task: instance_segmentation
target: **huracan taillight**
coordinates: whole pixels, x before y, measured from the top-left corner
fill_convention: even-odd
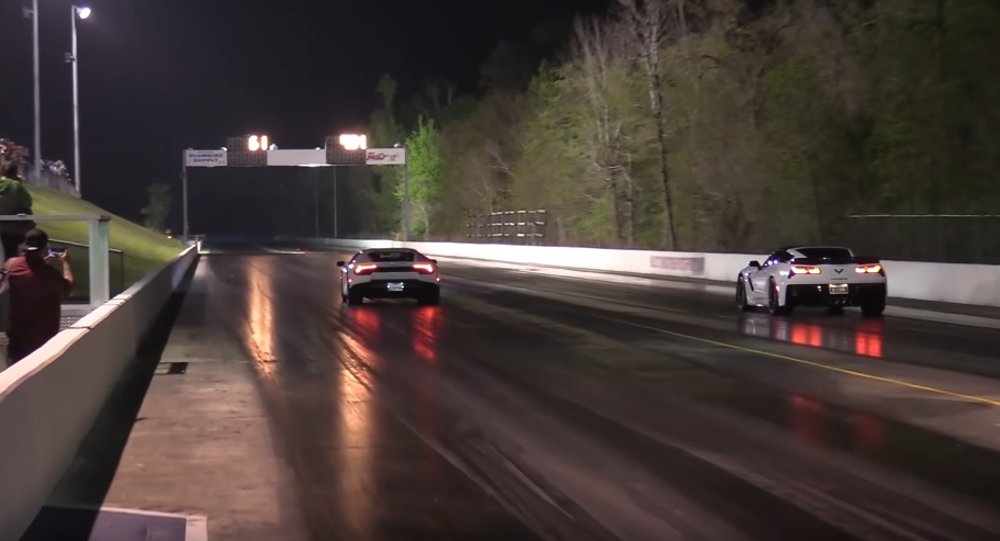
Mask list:
[[[414,263],[412,267],[414,271],[420,274],[432,274],[435,272],[435,268],[433,264],[428,262],[423,262],[419,263]]]
[[[357,275],[366,275],[371,274],[377,270],[378,266],[374,263],[359,263],[354,266],[353,272]]]

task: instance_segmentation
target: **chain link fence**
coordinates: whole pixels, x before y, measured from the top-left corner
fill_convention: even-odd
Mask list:
[[[840,231],[823,239],[823,244],[848,246],[858,254],[893,260],[980,264],[1000,264],[1000,215],[929,215],[873,214],[847,216]],[[521,209],[495,212],[470,216],[466,225],[466,238],[472,242],[543,245],[547,243],[546,228],[548,217],[546,211]]]
[[[65,175],[49,168],[43,167],[39,175],[30,174],[26,175],[26,181],[30,184],[32,184],[47,188],[79,198],[80,194],[74,183]]]

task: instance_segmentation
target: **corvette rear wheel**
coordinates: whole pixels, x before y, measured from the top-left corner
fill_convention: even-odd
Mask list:
[[[752,306],[748,303],[744,281],[742,277],[738,277],[736,291],[736,306],[740,311],[747,312],[751,310]]]
[[[863,315],[871,317],[877,317],[882,315],[886,307],[885,301],[884,300],[878,301],[864,303],[861,308]]]
[[[792,312],[793,306],[786,299],[786,304],[783,306],[779,304],[778,286],[772,278],[769,284],[768,304],[769,312],[773,315],[788,315]]]

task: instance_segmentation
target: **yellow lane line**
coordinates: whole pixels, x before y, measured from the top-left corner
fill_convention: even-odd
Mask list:
[[[650,326],[615,318],[590,314],[594,317],[679,338],[743,352],[774,358],[869,380],[900,386],[911,389],[918,390],[996,407],[1000,407],[1000,401],[984,397],[957,392],[907,381],[844,368],[757,349],[745,347]]]

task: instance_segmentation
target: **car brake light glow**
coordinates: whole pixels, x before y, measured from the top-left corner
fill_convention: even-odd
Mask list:
[[[791,266],[791,274],[811,274],[816,275],[821,274],[821,270],[819,267],[798,265]]]
[[[421,262],[419,263],[414,263],[412,267],[414,271],[418,272],[420,274],[432,274],[435,272],[435,268],[433,264],[428,262]]]
[[[879,273],[883,270],[880,264],[869,264],[867,265],[860,265],[855,268],[855,271],[860,274],[870,273],[875,274]]]
[[[353,270],[355,274],[360,275],[367,275],[372,273],[379,267],[374,263],[359,263],[355,265]]]

